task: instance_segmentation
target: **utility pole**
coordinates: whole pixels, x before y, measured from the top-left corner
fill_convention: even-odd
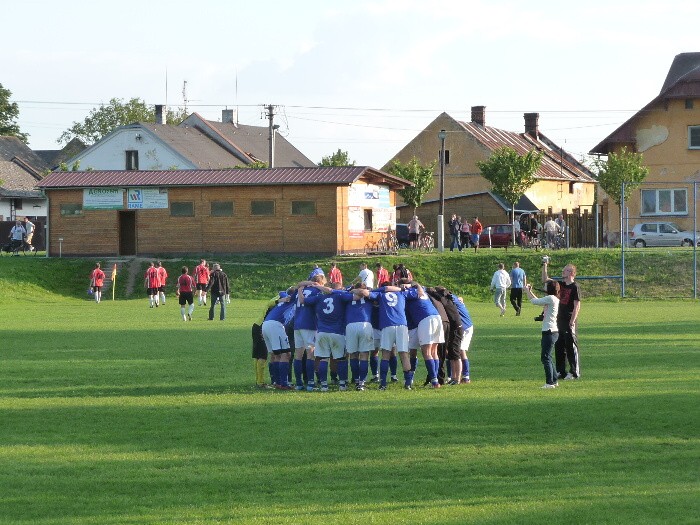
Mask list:
[[[183,80],[183,86],[182,90],[184,109],[184,113],[187,114],[187,106],[189,101],[187,97],[187,80]]]
[[[280,127],[274,125],[274,111],[277,106],[270,104],[265,107],[267,113],[264,115],[268,118],[269,124],[269,157],[268,168],[274,168],[274,141],[276,129]]]

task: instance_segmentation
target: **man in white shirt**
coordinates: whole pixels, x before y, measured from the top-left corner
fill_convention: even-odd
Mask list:
[[[419,236],[421,231],[425,229],[423,223],[419,220],[417,215],[414,215],[407,225],[409,233],[409,242],[412,249],[417,248]]]
[[[24,226],[26,233],[26,237],[25,241],[28,246],[29,244],[30,251],[34,251],[34,247],[32,246],[32,242],[33,236],[35,229],[35,224],[30,221],[28,217],[24,217]]]
[[[26,233],[26,231],[22,225],[21,221],[17,220],[15,224],[12,228],[10,232],[9,236],[11,240],[13,255],[18,255],[17,251],[22,247]]]
[[[511,284],[511,279],[509,273],[505,271],[503,262],[498,264],[498,270],[493,275],[490,287],[490,290],[494,292],[494,302],[501,312],[499,316],[504,316],[506,311],[506,292]]]
[[[550,217],[544,224],[543,228],[546,234],[546,243],[549,248],[554,247],[555,243],[555,239],[556,235],[560,232],[560,228],[558,224]]]
[[[353,284],[361,283],[365,285],[367,289],[372,290],[374,287],[374,283],[375,277],[373,272],[368,268],[367,263],[363,262],[360,265],[360,271],[357,277],[353,280]]]

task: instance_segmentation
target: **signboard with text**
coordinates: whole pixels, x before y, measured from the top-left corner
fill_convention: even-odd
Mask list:
[[[167,188],[129,188],[127,192],[128,199],[127,202],[128,209],[166,209],[169,207],[168,198],[168,192]]]
[[[92,188],[83,190],[83,210],[118,210],[124,208],[123,189],[113,188]]]

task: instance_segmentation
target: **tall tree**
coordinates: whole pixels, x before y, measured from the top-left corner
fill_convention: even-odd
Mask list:
[[[623,210],[621,205],[623,198],[623,182],[624,184],[624,200],[627,201],[631,196],[632,192],[642,184],[649,172],[649,168],[643,164],[642,154],[629,151],[624,146],[619,153],[611,152],[606,161],[600,159],[594,162],[593,168],[597,175],[600,186],[620,208],[620,231],[622,236],[623,228]]]
[[[511,204],[511,223],[515,222],[515,204],[520,198],[537,180],[535,174],[541,164],[542,152],[530,151],[524,155],[520,155],[512,148],[505,146],[494,151],[486,161],[480,161],[476,163],[484,178],[491,182],[494,192],[501,196]],[[512,240],[515,245],[515,229],[513,228]]]
[[[16,120],[19,115],[19,109],[17,103],[9,102],[12,95],[11,91],[5,88],[0,83],[0,136],[14,136],[26,143],[28,142],[28,134],[21,132]]]
[[[67,143],[74,138],[79,138],[87,145],[94,144],[117,127],[138,122],[155,122],[155,106],[148,105],[139,98],[133,98],[126,102],[122,99],[112,98],[108,104],[93,108],[83,122],[74,122],[70,128],[62,133],[57,142],[62,143]],[[179,124],[186,116],[184,109],[178,108],[174,110],[168,108],[166,118],[168,123]]]
[[[336,152],[329,156],[324,156],[318,166],[355,166],[355,161],[350,161],[348,152],[338,149]]]
[[[425,195],[435,186],[434,173],[436,162],[433,162],[425,166],[421,166],[415,155],[407,164],[403,164],[397,160],[394,160],[388,170],[390,174],[397,176],[412,182],[414,186],[403,189],[398,192],[406,204],[412,206],[414,210],[413,215],[416,215],[416,209],[420,206]]]

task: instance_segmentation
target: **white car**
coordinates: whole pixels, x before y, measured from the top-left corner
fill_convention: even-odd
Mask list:
[[[658,246],[692,246],[694,243],[700,246],[700,233],[682,230],[679,226],[672,222],[648,222],[635,225],[629,235],[628,240],[628,244],[635,247]]]

